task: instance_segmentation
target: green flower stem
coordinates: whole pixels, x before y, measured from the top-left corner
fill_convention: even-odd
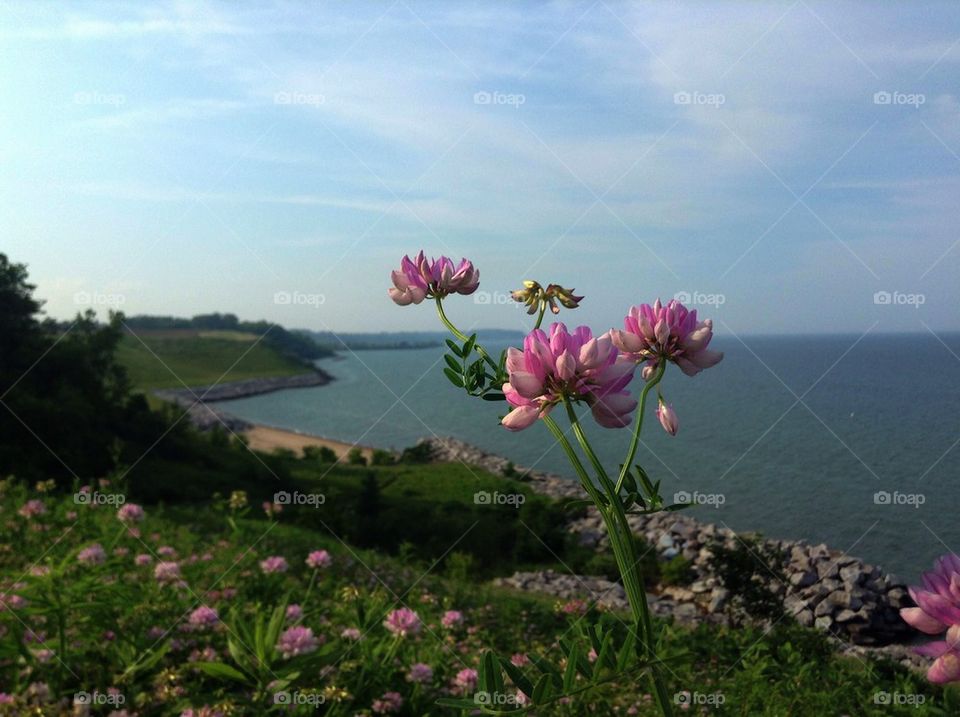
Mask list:
[[[443,308],[441,296],[435,297],[437,310],[440,320],[451,333],[461,341],[466,342],[470,339],[462,332],[448,319]],[[475,342],[474,348],[479,355],[493,368],[495,372],[499,373],[499,364],[491,358],[481,345]]]
[[[626,477],[632,466],[636,453],[643,422],[647,396],[651,389],[659,383],[663,377],[667,363],[661,359],[654,376],[645,385],[641,392],[639,403],[636,414],[634,429],[628,453],[622,465],[615,489],[616,495],[620,494]]]
[[[593,499],[603,518],[614,554],[619,567],[639,637],[651,662],[651,673],[658,704],[665,717],[672,717],[672,705],[657,658],[654,631],[641,575],[633,535],[617,490],[589,442],[569,399],[565,398],[564,403],[576,437],[595,470],[607,495],[609,503],[605,506]],[[661,370],[656,380],[663,375]]]
[[[539,329],[541,325],[544,318],[545,313],[547,306],[545,301],[541,301],[537,320],[533,330]]]

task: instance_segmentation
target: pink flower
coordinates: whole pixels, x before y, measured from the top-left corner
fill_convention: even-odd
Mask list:
[[[302,607],[298,604],[291,604],[286,607],[285,615],[286,619],[292,621],[296,621],[301,619],[303,615]]]
[[[410,668],[406,676],[406,680],[413,683],[426,684],[430,683],[433,678],[433,670],[429,665],[422,663],[415,663]]]
[[[383,623],[387,630],[400,637],[404,637],[418,634],[421,628],[421,622],[419,617],[416,612],[405,607],[391,611]]]
[[[550,335],[537,328],[525,338],[523,351],[510,347],[507,353],[506,365],[510,381],[502,386],[507,400],[513,408],[502,420],[502,426],[515,431],[527,428],[565,398],[588,403],[597,422],[604,427],[617,428],[627,425],[637,402],[624,389],[633,378],[634,364],[619,355],[608,333],[595,339],[587,326],[578,327],[571,335],[563,323],[554,323],[550,328]]]
[[[672,300],[664,307],[658,299],[653,306],[646,304],[632,307],[624,321],[625,330],[612,332],[613,343],[635,362],[647,362],[649,369],[655,368],[664,359],[677,364],[685,374],[692,376],[704,369],[714,366],[722,360],[723,353],[706,348],[712,338],[712,320],[697,321],[697,310],[688,311],[678,300]],[[648,370],[643,378],[649,378],[652,372]]]
[[[453,293],[468,295],[473,293],[479,285],[479,273],[470,261],[463,258],[458,266],[452,260],[444,256],[434,260],[427,260],[422,249],[412,261],[407,254],[401,259],[401,269],[390,274],[395,287],[389,289],[388,293],[392,300],[399,305],[419,304],[426,298],[442,298]]]
[[[162,557],[176,557],[176,551],[173,547],[169,546],[162,546],[157,549],[157,554]]]
[[[371,709],[375,714],[390,714],[399,712],[403,704],[403,699],[399,692],[387,692],[379,699],[373,701]]]
[[[310,628],[302,626],[295,626],[288,629],[282,633],[275,648],[287,659],[300,655],[307,654],[315,651],[320,644]]]
[[[278,503],[274,503],[269,501],[264,501],[262,507],[267,517],[272,517],[275,515],[279,515],[283,510],[283,505]]]
[[[153,559],[151,555],[147,554],[138,554],[134,559],[135,564],[139,566],[145,566],[151,564]]]
[[[332,563],[332,559],[326,549],[310,552],[305,561],[308,566],[315,569],[329,567]]]
[[[77,556],[78,562],[87,565],[99,565],[104,563],[106,559],[106,554],[102,546],[98,543],[94,543],[80,551]]]
[[[936,684],[960,681],[960,556],[949,554],[939,558],[933,571],[924,573],[922,577],[923,587],[910,587],[909,592],[917,607],[900,609],[901,617],[910,625],[927,634],[939,634],[946,630],[946,640],[932,642],[915,649],[919,655],[936,658],[927,673],[927,679]]]
[[[136,504],[130,503],[126,503],[117,511],[117,517],[121,522],[128,523],[140,522],[144,517],[144,511],[142,507]]]
[[[441,623],[444,628],[451,629],[458,627],[463,624],[464,620],[463,614],[459,611],[453,610],[448,610],[443,615],[441,619]]]
[[[46,512],[46,507],[44,503],[36,498],[28,501],[19,509],[18,513],[23,517],[29,519],[36,516],[44,515]]]
[[[281,556],[271,556],[259,562],[262,571],[267,574],[280,573],[286,572],[288,569],[287,561]]]
[[[154,574],[156,579],[161,582],[171,582],[178,581],[181,576],[181,571],[178,563],[169,561],[162,561],[157,563],[154,569]]]
[[[219,620],[219,618],[217,610],[208,606],[200,606],[193,611],[189,617],[189,623],[196,627],[205,627],[215,625]]]
[[[469,668],[458,671],[454,679],[454,685],[461,690],[464,694],[473,692],[477,687],[478,674],[476,670]]]
[[[345,628],[341,633],[341,638],[350,640],[354,641],[358,640],[363,636],[359,629],[355,628]]]
[[[656,414],[660,423],[664,430],[672,436],[675,436],[678,431],[679,423],[677,415],[671,405],[666,404],[661,398],[658,403]]]
[[[516,653],[511,656],[510,660],[513,665],[517,667],[523,667],[530,664],[530,659],[526,654],[522,653]]]

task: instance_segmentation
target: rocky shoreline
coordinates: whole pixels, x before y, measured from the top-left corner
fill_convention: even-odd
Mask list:
[[[334,378],[319,368],[306,373],[289,376],[247,379],[208,386],[174,389],[162,389],[153,391],[153,396],[175,404],[185,409],[191,422],[201,431],[206,431],[222,425],[235,433],[251,429],[253,424],[221,410],[210,407],[207,402],[227,401],[289,389],[303,388],[326,385]]]
[[[791,540],[764,540],[768,546],[785,554],[784,581],[771,577],[769,588],[783,598],[786,611],[802,625],[819,629],[835,637],[841,650],[854,654],[882,654],[915,668],[923,663],[905,644],[915,633],[899,618],[899,608],[913,605],[905,586],[899,579],[862,560],[826,546]],[[661,513],[648,516],[628,516],[631,526],[665,561],[680,554],[690,562],[693,578],[687,587],[662,586],[648,596],[654,614],[673,617],[678,623],[725,622],[729,594],[709,568],[710,545],[720,541],[727,548],[734,548],[742,539],[730,529],[677,513]],[[586,497],[578,483],[558,475],[514,466],[506,459],[452,438],[433,438],[420,440],[431,448],[434,461],[464,462],[501,476],[512,466],[528,487],[538,493],[558,499],[578,499]],[[566,599],[583,598],[615,609],[628,607],[621,585],[593,576],[564,575],[545,570],[499,578],[498,584],[520,590],[541,592]],[[591,506],[584,517],[572,519],[567,527],[585,544],[600,549],[607,545],[600,514]]]

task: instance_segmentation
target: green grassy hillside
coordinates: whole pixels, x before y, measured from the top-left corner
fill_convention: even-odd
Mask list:
[[[125,334],[117,350],[117,358],[126,369],[134,387],[139,390],[182,387],[181,381],[190,387],[252,378],[294,375],[308,370],[304,364],[281,354],[250,333],[231,331],[205,331],[191,329],[137,330],[135,335]]]

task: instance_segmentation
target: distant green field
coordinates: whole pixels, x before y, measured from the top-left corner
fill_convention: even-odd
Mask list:
[[[181,381],[189,386],[207,385],[220,381],[232,381],[253,378],[291,375],[306,372],[305,366],[280,354],[250,334],[228,331],[166,330],[158,331],[138,330],[135,335],[125,335],[117,352],[118,360],[126,369],[135,388],[141,390],[182,387]]]

